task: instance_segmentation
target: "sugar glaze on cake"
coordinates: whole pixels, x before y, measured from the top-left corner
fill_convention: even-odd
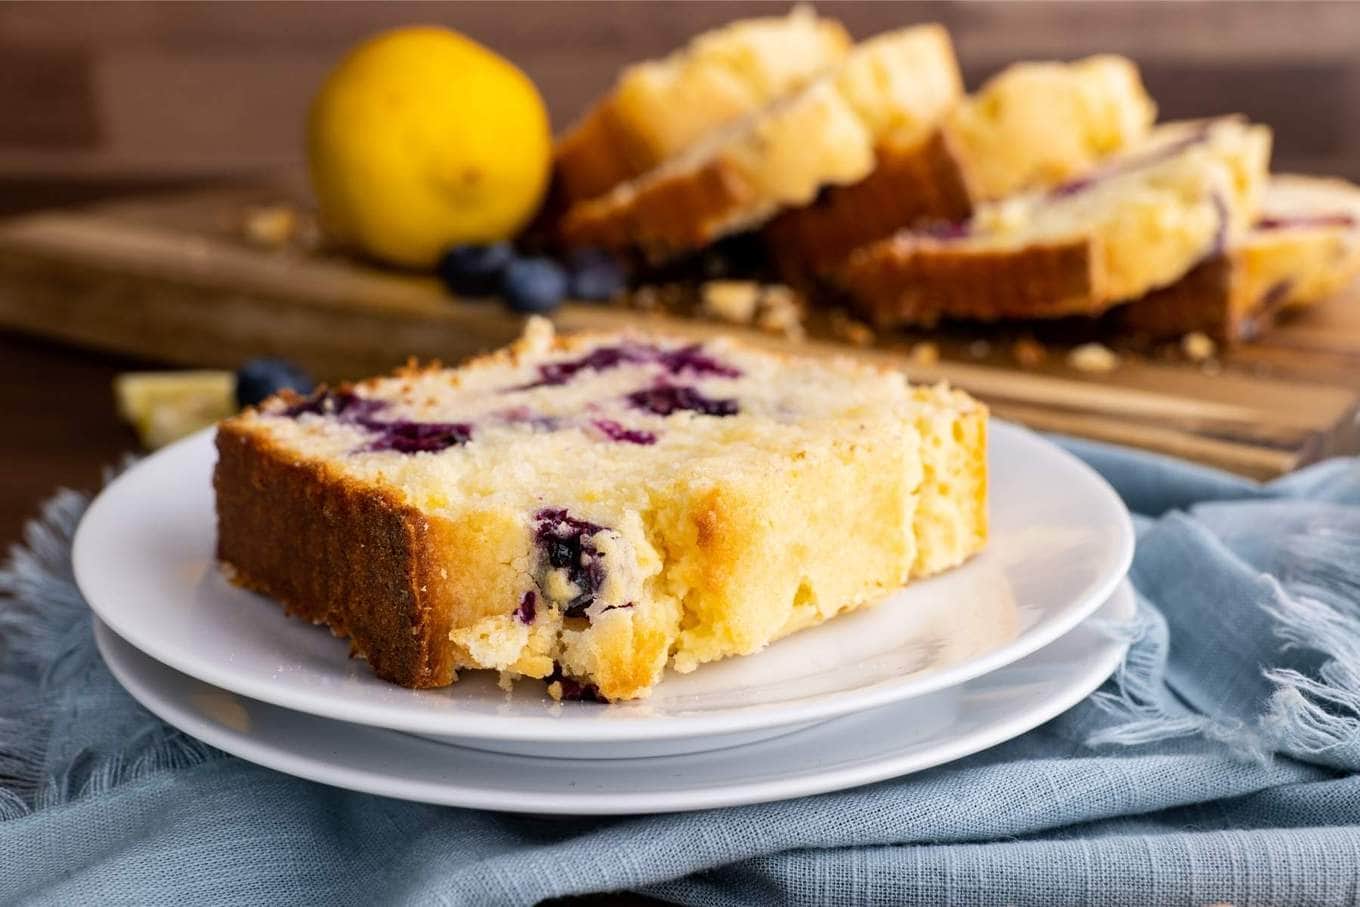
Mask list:
[[[281,396],[222,424],[218,439],[219,556],[240,583],[279,598],[289,610],[345,634],[381,677],[415,688],[448,684],[464,667],[548,679],[555,695],[614,700],[645,696],[668,666],[685,672],[708,660],[757,651],[772,640],[883,596],[911,578],[954,566],[979,549],[985,538],[985,410],[965,395],[945,388],[914,388],[899,374],[845,361],[816,361],[775,356],[721,340],[699,344],[671,338],[620,335],[559,338],[541,321],[516,346],[458,369],[420,368],[303,398]]]

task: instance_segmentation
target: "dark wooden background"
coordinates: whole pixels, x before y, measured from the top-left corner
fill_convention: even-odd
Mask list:
[[[740,16],[786,10],[786,3],[371,3],[0,3],[0,212],[263,174],[301,176],[300,130],[305,105],[326,72],[347,46],[378,29],[405,23],[436,22],[459,28],[518,62],[542,88],[559,128],[585,107],[624,62],[666,52],[696,32]],[[970,86],[1013,60],[1072,57],[1115,50],[1138,59],[1165,117],[1239,111],[1275,126],[1278,169],[1360,175],[1360,5],[1346,2],[1069,2],[924,2],[920,3],[822,3],[821,11],[841,18],[858,37],[909,22],[937,20],[951,27]],[[133,442],[114,418],[108,384],[113,374],[136,363],[74,351],[0,333],[0,413],[11,428],[0,434],[0,544],[16,538],[21,521],[57,483],[93,487],[102,468]]]
[[[298,167],[302,118],[309,97],[339,54],[352,43],[378,29],[405,23],[436,22],[457,28],[517,61],[542,88],[558,127],[581,111],[627,61],[666,52],[694,33],[743,15],[781,12],[788,3],[725,2],[301,3],[4,3],[0,8],[0,192],[8,207],[116,188]],[[939,20],[951,28],[970,87],[1014,59],[1069,58],[1100,51],[1124,52],[1138,60],[1166,117],[1240,111],[1275,126],[1282,168],[1360,175],[1360,5],[1346,2],[1064,2],[878,3],[822,3],[821,11],[842,19],[857,37],[911,22]]]

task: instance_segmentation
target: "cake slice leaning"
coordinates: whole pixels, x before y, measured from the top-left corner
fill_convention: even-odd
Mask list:
[[[834,280],[879,325],[931,324],[942,318],[1042,318],[1100,314],[1113,306],[1179,280],[1198,263],[1239,241],[1255,218],[1266,179],[1270,141],[1269,130],[1232,117],[1207,122],[1170,124],[1157,128],[1149,139],[1088,175],[1056,187],[982,205],[968,222],[900,233],[855,251]]]
[[[685,672],[706,661],[757,651],[775,638],[873,602],[910,580],[958,565],[986,540],[985,409],[958,391],[911,387],[902,375],[847,361],[783,358],[722,340],[699,344],[662,337],[602,335],[559,338],[538,322],[516,346],[456,369],[419,368],[306,397],[280,397],[220,425],[216,474],[220,559],[237,582],[277,598],[288,611],[344,636],[380,677],[410,687],[445,686],[464,668],[549,679],[556,694],[617,700],[646,696],[668,665]]]
[[[663,59],[635,64],[622,71],[612,90],[559,138],[555,151],[556,189],[567,203],[596,196],[661,164],[721,125],[740,118],[801,85],[842,60],[852,43],[840,23],[816,16],[810,7],[798,6],[786,15],[741,20],[694,38],[687,46]]]
[[[1339,292],[1360,273],[1360,188],[1344,180],[1277,174],[1269,179],[1259,219],[1239,243],[1196,267],[1180,281],[1121,307],[1115,313],[1121,329],[1155,339],[1200,332],[1223,343],[1251,340],[1267,330],[1283,310],[1306,307]]]
[[[867,176],[874,167],[876,144],[891,134],[913,142],[928,135],[962,95],[961,80],[947,31],[939,25],[924,25],[885,33],[856,46],[842,62],[798,91],[779,98],[745,118],[720,129],[654,169],[599,196],[571,205],[561,221],[561,235],[568,245],[639,249],[649,259],[662,260],[699,248],[727,234],[758,227],[783,208],[808,204],[824,186],[853,184]]]
[[[979,203],[1066,182],[1148,135],[1156,108],[1144,89],[1136,65],[1122,57],[1103,55],[1068,63],[1046,62],[1024,63],[1008,67],[951,110],[939,128],[925,136],[891,133],[876,144],[874,171],[856,184],[824,188],[810,205],[783,212],[764,228],[765,243],[785,280],[802,285],[840,266],[852,250],[905,228],[933,221],[957,222],[968,217]]]

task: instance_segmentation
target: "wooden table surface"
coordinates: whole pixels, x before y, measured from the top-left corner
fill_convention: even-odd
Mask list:
[[[117,420],[110,384],[115,373],[139,366],[135,361],[56,345],[16,334],[0,333],[0,413],[9,427],[0,432],[0,552],[21,538],[23,522],[36,515],[41,504],[59,485],[88,491],[98,488],[104,468],[119,463],[126,453],[138,450],[133,432]]]

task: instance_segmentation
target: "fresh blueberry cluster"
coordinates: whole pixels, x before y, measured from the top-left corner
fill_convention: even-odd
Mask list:
[[[582,249],[571,252],[564,263],[542,256],[520,256],[508,242],[486,245],[464,245],[451,248],[437,264],[437,275],[454,295],[479,298],[501,295],[512,310],[528,314],[549,312],[556,308],[568,297],[586,301],[606,301],[617,296],[626,288],[625,272],[613,255],[598,249]]]

